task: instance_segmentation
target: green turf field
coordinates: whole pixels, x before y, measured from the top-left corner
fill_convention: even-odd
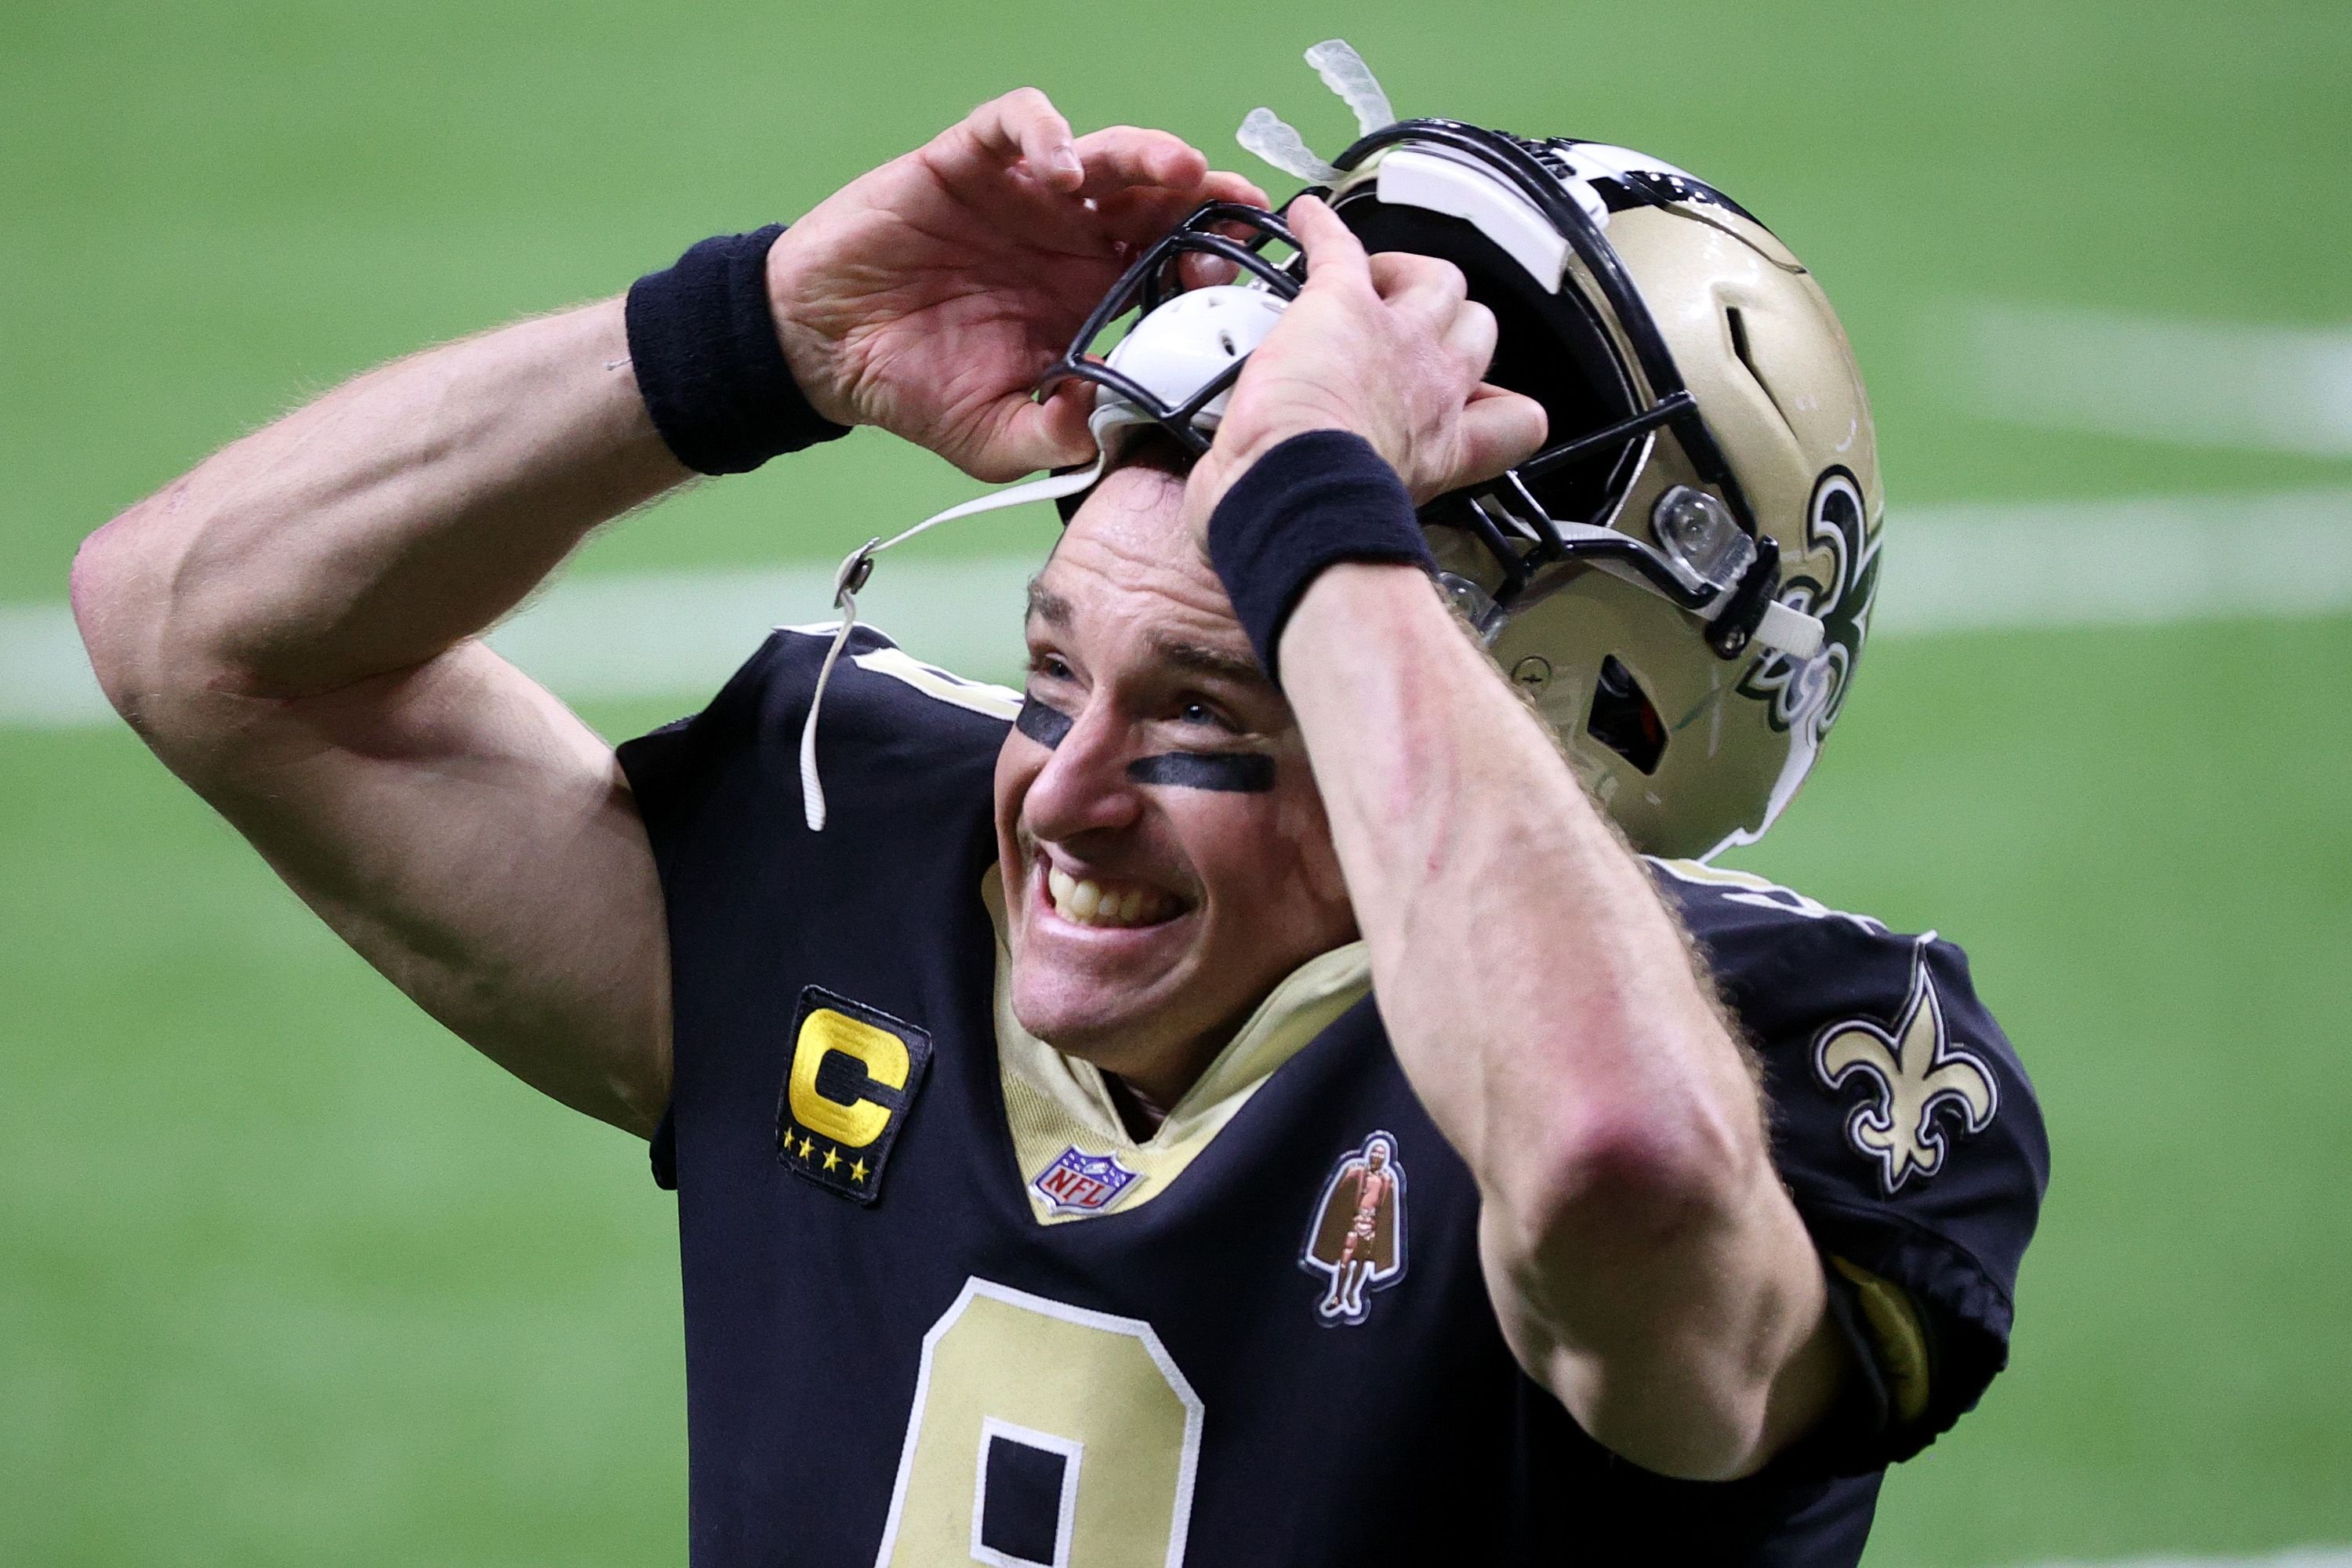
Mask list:
[[[1543,5],[1163,8],[543,4],[97,3],[0,8],[0,605],[58,600],[77,538],[218,444],[351,371],[424,342],[616,289],[703,234],[788,215],[1006,86],[1042,84],[1081,122],[1162,122],[1222,153],[1244,110],[1269,102],[1331,151],[1347,127],[1297,52],[1345,32],[1379,68],[1400,109],[1625,141],[1719,181],[1779,228],[1837,297],[1873,386],[1894,507],[1955,500],[2243,492],[2352,483],[2352,462],[2060,436],[1962,412],[1937,354],[1942,322],[1983,299],[2300,326],[2352,320],[2345,175],[2352,24],[2340,5]],[[538,1100],[439,1033],[340,947],[123,731],[0,732],[0,1564],[653,1563],[682,1559],[684,1450],[673,1220],[635,1144]],[[2026,1265],[2014,1369],[1954,1436],[1890,1479],[1873,1563],[1946,1568],[2352,1542],[2352,1166],[2341,986],[2352,949],[2351,619],[2341,618],[1952,636],[1878,644],[1821,773],[1769,843],[1738,858],[1830,901],[1958,939],[2040,1081],[2056,1164],[2043,1236]],[[935,461],[864,437],[689,496],[592,544],[582,572],[821,559],[971,489]],[[919,547],[945,555],[1046,537],[1034,519],[977,523]],[[591,715],[615,737],[674,713],[676,702]],[[1903,593],[1898,532],[1884,592]]]

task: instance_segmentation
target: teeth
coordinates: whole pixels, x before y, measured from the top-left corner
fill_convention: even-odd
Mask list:
[[[1093,879],[1075,879],[1057,868],[1048,866],[1047,889],[1060,916],[1076,923],[1097,926],[1134,926],[1159,922],[1173,912],[1174,900],[1157,889],[1138,886],[1106,888]]]

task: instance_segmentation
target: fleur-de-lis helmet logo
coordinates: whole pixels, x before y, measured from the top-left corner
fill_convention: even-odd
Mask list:
[[[1780,650],[1767,650],[1739,683],[1741,693],[1767,703],[1766,720],[1775,730],[1798,731],[1803,745],[1816,748],[1838,717],[1869,630],[1877,585],[1881,536],[1868,528],[1864,494],[1850,471],[1834,467],[1820,475],[1808,508],[1802,554],[1790,565],[1778,595],[1783,604],[1822,618],[1825,629],[1822,647],[1809,658],[1796,660]]]
[[[1910,990],[1893,1033],[1864,1018],[1841,1022],[1823,1029],[1814,1044],[1814,1066],[1822,1083],[1834,1091],[1859,1077],[1872,1093],[1851,1111],[1845,1123],[1848,1140],[1857,1152],[1877,1162],[1884,1191],[1891,1195],[1916,1175],[1924,1180],[1939,1172],[1948,1154],[1946,1115],[1971,1135],[1990,1125],[1999,1108],[1998,1081],[1981,1057],[1949,1038],[1941,999],[1926,968],[1924,937],[1914,953]]]

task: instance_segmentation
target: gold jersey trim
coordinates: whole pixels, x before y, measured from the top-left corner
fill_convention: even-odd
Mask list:
[[[1829,1262],[1855,1286],[1867,1328],[1877,1349],[1897,1423],[1906,1426],[1925,1415],[1929,1400],[1929,1361],[1925,1331],[1910,1298],[1899,1286],[1833,1255]]]
[[[1166,1191],[1271,1075],[1370,991],[1369,956],[1363,942],[1349,942],[1307,961],[1277,984],[1148,1139],[1139,1142],[1127,1131],[1098,1068],[1042,1043],[1020,1026],[1010,1004],[1010,961],[1001,872],[992,866],[983,878],[982,893],[997,935],[994,1022],[1005,1114],[1033,1215],[1041,1225],[1069,1223],[1131,1210]],[[1034,1184],[1072,1147],[1086,1154],[1111,1156],[1140,1178],[1112,1205],[1097,1212],[1057,1213]]]

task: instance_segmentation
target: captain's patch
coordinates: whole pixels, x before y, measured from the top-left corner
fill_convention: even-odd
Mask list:
[[[1299,1259],[1302,1268],[1326,1278],[1328,1285],[1317,1307],[1318,1320],[1327,1324],[1361,1324],[1370,1314],[1369,1292],[1388,1288],[1402,1277],[1406,1267],[1405,1172],[1396,1154],[1395,1138],[1386,1131],[1374,1131],[1360,1147],[1340,1156],[1319,1195]]]
[[[1074,1145],[1067,1148],[1030,1183],[1033,1190],[1054,1215],[1089,1215],[1102,1212],[1115,1205],[1141,1177],[1140,1173],[1125,1168],[1114,1155],[1089,1155]]]
[[[1846,1135],[1855,1151],[1877,1163],[1883,1190],[1890,1196],[1916,1175],[1924,1181],[1941,1170],[1948,1155],[1947,1121],[1970,1135],[1989,1127],[1999,1108],[1998,1081],[1982,1057],[1949,1037],[1941,1000],[1926,965],[1924,938],[1914,950],[1909,993],[1892,1032],[1869,1018],[1832,1024],[1816,1037],[1813,1057],[1816,1072],[1826,1088],[1837,1092],[1858,1079],[1868,1093],[1846,1118]]]
[[[872,1204],[878,1195],[886,1164],[930,1060],[932,1047],[927,1030],[812,984],[803,990],[793,1027],[791,1066],[780,1097],[777,1119],[778,1160],[803,1178],[860,1204]]]

